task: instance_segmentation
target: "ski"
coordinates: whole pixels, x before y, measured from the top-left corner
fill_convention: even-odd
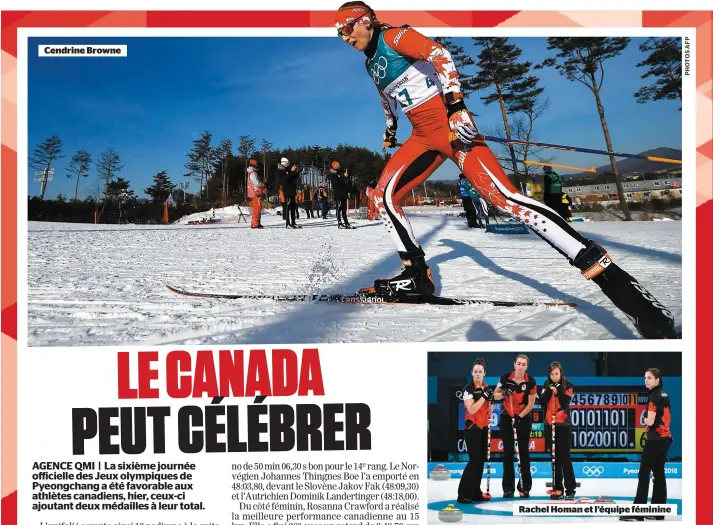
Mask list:
[[[190,291],[166,285],[169,290],[180,295],[199,298],[223,299],[228,300],[269,300],[279,302],[324,302],[350,304],[424,304],[449,306],[454,305],[487,305],[499,307],[517,307],[532,306],[561,307],[576,307],[577,303],[550,301],[503,301],[483,299],[460,299],[436,296],[416,297],[385,297],[370,293],[359,292],[352,294],[295,294],[291,295],[249,294],[234,294]]]

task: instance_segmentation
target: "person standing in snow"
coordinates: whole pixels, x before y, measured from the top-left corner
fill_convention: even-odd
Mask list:
[[[266,184],[263,181],[258,170],[258,164],[256,159],[250,159],[247,170],[248,174],[248,198],[252,198],[252,209],[251,228],[256,229],[262,229],[261,220],[261,214],[262,206],[261,199],[265,193]]]
[[[471,191],[472,185],[467,180],[463,174],[461,173],[457,184],[461,197],[463,208],[465,212],[468,228],[472,228],[477,227],[476,211],[473,200],[471,196]]]
[[[285,201],[284,209],[284,216],[286,224],[286,228],[302,228],[296,224],[296,201],[297,183],[299,176],[297,165],[291,165],[289,161],[286,157],[282,157],[277,170]]]
[[[341,167],[339,162],[335,160],[332,163],[326,178],[331,182],[336,206],[336,211],[339,229],[351,229],[355,228],[349,224],[347,216],[347,201],[351,187],[346,173]]]

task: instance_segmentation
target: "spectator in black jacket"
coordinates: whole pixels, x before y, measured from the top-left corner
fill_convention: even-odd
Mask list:
[[[281,185],[285,200],[285,214],[286,228],[302,228],[296,225],[296,199],[297,187],[299,176],[299,171],[297,165],[291,165],[288,159],[283,156],[277,171],[279,180]]]
[[[349,224],[347,217],[347,199],[352,188],[346,173],[341,167],[339,161],[333,161],[327,177],[331,183],[334,193],[334,197],[337,208],[338,228],[351,229],[356,228]]]

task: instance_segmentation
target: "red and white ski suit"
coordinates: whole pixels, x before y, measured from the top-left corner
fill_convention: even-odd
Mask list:
[[[395,110],[398,103],[412,124],[413,132],[406,142],[395,153],[384,168],[372,197],[382,220],[396,244],[402,259],[424,255],[400,204],[409,191],[422,184],[447,158],[455,162],[468,180],[489,203],[530,227],[541,237],[569,259],[573,260],[584,247],[586,240],[553,210],[542,203],[520,193],[510,181],[486,143],[480,140],[466,147],[455,147],[451,142],[451,133],[444,94],[461,92],[458,74],[449,52],[439,44],[410,28],[383,28],[384,43],[399,55],[410,60],[411,65],[397,86],[384,92],[377,84],[388,126],[397,120]],[[403,85],[428,85],[430,89],[421,89],[421,98],[403,98]],[[380,31],[376,28],[366,55],[376,50],[376,39],[380,38]],[[438,81],[438,89],[432,89],[433,82],[425,80],[435,75]],[[370,71],[373,77],[379,73],[377,64]]]
[[[252,208],[251,227],[256,228],[260,226],[261,212],[262,207],[261,198],[264,195],[265,185],[255,169],[249,169],[248,186],[248,197],[252,199]]]

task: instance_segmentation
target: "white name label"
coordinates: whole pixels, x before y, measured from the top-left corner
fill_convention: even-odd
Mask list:
[[[38,45],[38,56],[43,57],[127,57],[127,45]]]

